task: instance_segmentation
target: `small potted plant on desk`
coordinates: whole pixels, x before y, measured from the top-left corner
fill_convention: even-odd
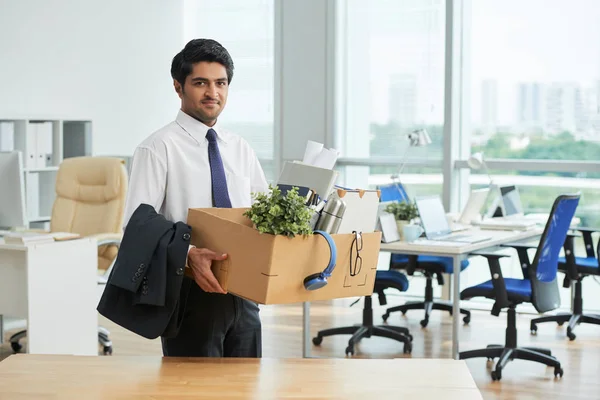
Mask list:
[[[395,202],[390,204],[386,207],[385,211],[394,215],[396,222],[399,236],[401,240],[404,240],[403,235],[403,230],[404,226],[410,224],[412,220],[418,217],[418,211],[415,203],[405,202]]]

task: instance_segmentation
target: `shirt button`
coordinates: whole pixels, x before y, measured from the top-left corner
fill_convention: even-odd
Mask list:
[[[188,240],[190,239],[190,234],[188,233],[184,233],[183,235],[183,239],[187,241]]]
[[[184,271],[184,269],[180,267],[180,268],[177,269],[176,274],[178,275],[182,275]]]

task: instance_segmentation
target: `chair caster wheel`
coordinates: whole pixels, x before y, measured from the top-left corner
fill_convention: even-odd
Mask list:
[[[562,379],[564,373],[563,369],[559,366],[557,367],[555,367],[554,374],[555,378],[559,377],[559,375]]]
[[[502,374],[501,375],[501,370],[496,370],[491,372],[491,377],[493,381],[497,381],[501,380]]]
[[[353,346],[348,346],[345,351],[347,356],[350,355],[354,356],[354,350]]]
[[[389,317],[390,314],[388,313],[384,313],[386,314],[382,315],[382,318],[385,323]]]
[[[407,311],[406,310],[402,310],[401,312],[403,316],[405,316]]]
[[[409,339],[411,343],[413,340],[413,335],[409,334],[406,335]]]
[[[404,344],[403,353],[406,354],[410,354],[412,351],[412,343],[409,342]]]
[[[11,347],[14,352],[17,353],[22,349],[22,345],[20,343],[16,342],[11,342]]]
[[[429,321],[427,320],[429,319],[424,319],[420,321],[420,325],[424,328],[427,326]]]
[[[323,338],[319,336],[317,336],[312,339],[313,344],[318,346],[319,345],[322,343]]]
[[[103,349],[103,354],[106,355],[112,355],[113,351],[113,350],[112,346],[105,346]]]
[[[464,324],[467,325],[469,324],[471,319],[470,316],[465,316],[463,319]]]
[[[537,324],[531,323],[530,328],[531,334],[533,335],[537,334]]]
[[[567,327],[567,335],[570,341],[571,341],[575,340],[576,336],[569,327],[568,329]]]
[[[558,322],[557,323],[558,326],[563,326],[564,325],[564,321],[560,321]]]

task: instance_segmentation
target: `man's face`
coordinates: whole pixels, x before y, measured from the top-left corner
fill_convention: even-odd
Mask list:
[[[182,111],[209,126],[213,126],[226,104],[229,86],[227,76],[226,69],[222,64],[215,62],[199,62],[194,65],[191,73],[187,76],[183,90],[180,84],[175,80],[174,85],[177,92],[182,101]]]

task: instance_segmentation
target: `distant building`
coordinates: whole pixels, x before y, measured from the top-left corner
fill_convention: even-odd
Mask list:
[[[487,136],[495,134],[497,132],[498,118],[498,89],[496,80],[489,79],[482,82],[481,95],[481,130],[483,135]]]
[[[397,74],[390,77],[389,96],[389,109],[390,121],[395,123],[402,127],[412,128],[416,125],[418,99],[417,84],[417,79],[415,75],[407,74]]]

